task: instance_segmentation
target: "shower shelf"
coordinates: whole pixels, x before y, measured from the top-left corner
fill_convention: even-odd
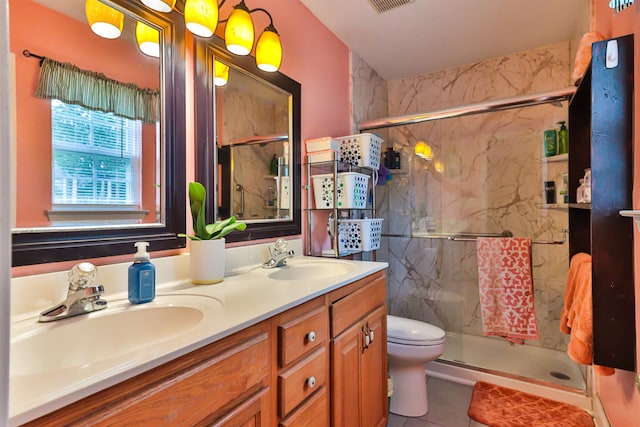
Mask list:
[[[563,162],[568,161],[568,153],[564,153],[566,154],[560,154],[548,157],[543,157],[541,162],[546,163]]]
[[[591,203],[570,203],[567,205],[571,208],[587,210],[592,210]]]
[[[567,210],[569,205],[570,204],[557,204],[559,203],[552,204],[548,204],[545,203],[541,204],[536,204],[536,207],[540,209],[548,209]]]

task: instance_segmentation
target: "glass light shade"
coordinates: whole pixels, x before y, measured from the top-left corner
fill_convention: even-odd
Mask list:
[[[229,66],[220,62],[216,60],[214,62],[214,86],[223,86],[227,84],[229,71]]]
[[[176,0],[140,0],[143,4],[152,9],[157,11],[167,13],[172,11],[175,5]]]
[[[427,160],[431,160],[433,157],[433,152],[431,146],[423,141],[419,141],[416,143],[415,150],[415,154],[420,157]]]
[[[121,12],[97,0],[86,0],[85,6],[85,10],[87,21],[93,32],[101,37],[108,39],[114,39],[119,37],[122,32],[124,21],[124,14]]]
[[[282,61],[282,48],[279,36],[276,32],[268,28],[260,35],[256,47],[256,63],[259,69],[269,72],[274,72],[278,70]]]
[[[159,43],[159,31],[139,21],[136,24],[136,39],[139,47],[141,51],[145,54],[149,56],[155,57],[159,57],[160,48]]]
[[[437,172],[442,173],[443,173],[445,168],[443,162],[442,162],[439,160],[438,160],[434,163],[434,167]]]
[[[203,37],[211,37],[214,33],[217,26],[219,14],[217,0],[186,0],[184,8],[184,14],[185,24],[188,30],[197,35]]]
[[[252,19],[248,10],[241,3],[234,8],[227,21],[225,29],[225,42],[227,50],[238,55],[248,55],[251,51],[254,40],[254,28]]]

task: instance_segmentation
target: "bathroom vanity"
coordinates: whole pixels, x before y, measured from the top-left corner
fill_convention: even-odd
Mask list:
[[[157,300],[147,305],[121,307],[117,301],[103,312],[115,310],[122,313],[166,309],[163,316],[171,318],[177,307],[185,308],[174,319],[194,317],[194,323],[178,335],[190,338],[172,338],[172,326],[159,319],[151,323],[168,330],[166,341],[174,341],[177,348],[170,350],[160,337],[145,361],[139,350],[114,360],[114,365],[97,372],[89,370],[90,380],[72,376],[70,381],[35,388],[44,392],[41,401],[24,402],[29,380],[12,375],[12,425],[154,425],[164,424],[233,426],[268,425],[292,426],[309,425],[385,426],[387,421],[386,292],[385,263],[349,261],[296,257],[286,267],[268,270],[254,267],[226,278],[220,285],[195,286],[182,279],[159,287]],[[198,306],[198,299],[216,300],[216,304],[200,303],[204,325],[186,309]],[[31,382],[61,381],[62,376],[46,372]],[[81,317],[55,322],[65,329],[63,322],[96,324],[94,320]],[[125,335],[135,333],[136,323],[117,331],[126,347]],[[84,366],[66,366],[63,371],[87,372]],[[103,360],[89,363],[99,369],[105,368]],[[14,363],[11,371],[21,369],[19,363]],[[91,313],[96,318],[103,313]]]

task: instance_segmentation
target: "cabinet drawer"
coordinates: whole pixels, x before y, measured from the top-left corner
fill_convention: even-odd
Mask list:
[[[325,427],[329,425],[329,405],[327,388],[322,386],[312,397],[286,418],[279,423],[279,427]]]
[[[327,360],[325,347],[320,347],[313,353],[278,376],[279,403],[278,408],[279,416],[283,417],[300,404],[306,398],[325,384],[326,380]]]
[[[296,318],[278,327],[279,347],[279,359],[280,367],[284,367],[298,359],[302,356],[309,353],[314,349],[325,344],[328,338],[328,331],[327,312],[324,306],[311,311],[307,314]]]
[[[378,276],[377,278],[363,287],[336,301],[330,306],[331,326],[331,336],[332,338],[337,336],[349,327],[364,317],[375,308],[385,303],[386,293],[386,280],[385,276]]]

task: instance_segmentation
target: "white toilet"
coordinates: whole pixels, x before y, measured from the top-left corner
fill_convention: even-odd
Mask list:
[[[428,405],[425,372],[425,364],[435,360],[444,353],[445,333],[442,329],[430,324],[410,319],[387,315],[387,344],[389,369],[393,384],[393,392],[390,403],[390,412],[398,415],[414,417],[422,416],[428,412]]]

